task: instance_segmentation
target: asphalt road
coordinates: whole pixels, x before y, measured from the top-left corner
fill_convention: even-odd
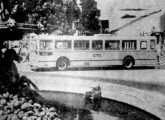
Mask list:
[[[45,82],[46,80],[48,84],[51,80],[52,81],[56,83],[54,84],[49,85],[48,85],[50,90],[51,86],[52,85],[52,87],[55,85],[60,84],[61,88],[71,86],[71,87],[82,84],[83,87],[92,87],[103,84],[104,83],[111,83],[124,86],[135,88],[147,91],[154,91],[163,94],[165,94],[165,69],[144,68],[139,68],[128,70],[121,70],[121,67],[115,68],[117,67],[107,68],[80,68],[82,69],[75,68],[64,71],[58,71],[54,69],[41,69],[38,71],[32,71],[28,65],[26,64],[17,64],[18,69],[22,75],[26,75],[29,77],[37,79],[36,81],[40,80],[40,85],[41,83],[41,79]],[[45,84],[44,83],[42,88],[40,89],[44,89]]]
[[[86,68],[80,69],[76,68],[70,69],[66,71],[60,71],[49,69],[42,69],[39,71],[31,71],[27,65],[23,64],[24,65],[18,65],[18,71],[19,69],[21,75],[25,75],[33,81],[39,88],[41,90],[63,91],[67,92],[82,93],[84,94],[85,92],[91,90],[93,86],[94,87],[98,85],[102,88],[102,96],[108,98],[127,103],[136,106],[164,119],[165,117],[165,104],[164,106],[165,100],[165,69],[135,68],[137,69],[127,70],[121,70],[121,68]]]

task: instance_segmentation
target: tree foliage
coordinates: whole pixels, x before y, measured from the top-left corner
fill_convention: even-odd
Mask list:
[[[44,26],[45,30],[43,31],[50,33],[54,32],[55,31],[59,31],[63,34],[69,34],[73,25],[71,24],[79,18],[79,13],[80,11],[75,0],[66,0],[65,4],[63,0],[4,0],[1,2],[3,2],[5,9],[9,12],[5,13],[6,18],[4,20],[8,19],[10,17],[16,20],[16,22],[23,22],[35,24],[41,23]]]
[[[82,13],[81,16],[80,20],[81,28],[83,31],[84,32],[91,34],[99,33],[100,31],[100,27],[99,23],[100,25],[99,21],[100,11],[101,10],[97,9],[97,2],[94,0],[81,0]]]
[[[43,33],[44,32],[48,33],[52,33],[54,32],[58,34],[71,34],[75,32],[73,29],[73,25],[75,21],[79,20],[80,24],[79,29],[85,33],[90,33],[94,34],[99,32],[100,30],[99,22],[100,10],[97,9],[97,4],[95,0],[80,0],[81,2],[81,6],[82,10],[81,12],[80,8],[77,4],[77,0],[2,0],[5,10],[4,17],[5,15],[4,21],[8,19],[9,17],[14,18],[16,22],[23,23],[39,24],[43,26],[40,27],[44,27]]]

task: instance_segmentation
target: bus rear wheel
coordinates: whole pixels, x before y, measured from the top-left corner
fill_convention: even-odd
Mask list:
[[[63,71],[61,70],[66,70],[68,67],[68,60],[66,59],[61,59],[57,61],[57,69]]]
[[[133,58],[128,57],[126,58],[125,58],[123,63],[123,67],[127,69],[131,69],[133,67],[134,63],[134,62]]]

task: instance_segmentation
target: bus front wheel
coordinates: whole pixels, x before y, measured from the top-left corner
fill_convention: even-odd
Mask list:
[[[68,67],[68,61],[65,59],[61,59],[57,61],[57,69],[63,71],[61,70],[66,70]]]
[[[129,69],[133,67],[134,63],[134,62],[133,58],[127,57],[126,59],[125,57],[123,64],[124,68]]]

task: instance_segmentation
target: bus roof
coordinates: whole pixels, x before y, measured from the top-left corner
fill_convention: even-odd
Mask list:
[[[153,36],[120,36],[110,35],[106,34],[108,35],[102,35],[86,36],[64,36],[48,35],[40,35],[39,34],[38,39],[51,40],[131,40],[146,39],[144,40],[151,39],[157,39]]]

